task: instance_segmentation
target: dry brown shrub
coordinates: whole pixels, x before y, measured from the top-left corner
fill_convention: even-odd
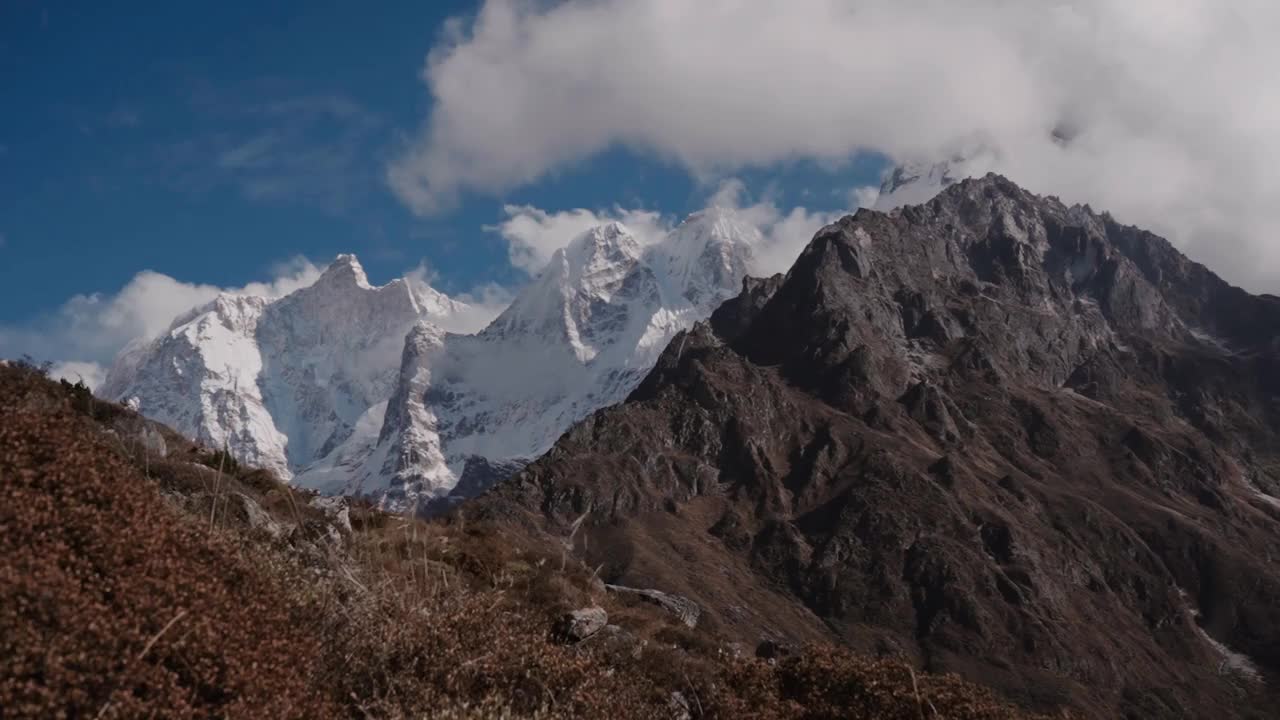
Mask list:
[[[305,674],[268,669],[314,665],[321,649],[298,608],[281,601],[286,595],[275,577],[160,501],[154,487],[66,405],[49,404],[40,378],[16,376],[6,367],[0,389],[0,625],[0,703],[6,717],[116,717],[268,714],[277,717],[312,717],[330,712],[331,703],[314,693]]]
[[[83,393],[66,390],[30,371],[0,366],[0,712],[5,717],[208,717],[673,718],[677,692],[694,718],[1025,718],[989,693],[953,678],[921,675],[901,663],[869,660],[830,648],[812,648],[773,664],[752,658],[731,659],[706,629],[688,629],[661,611],[607,593],[591,572],[550,541],[508,526],[435,522],[389,515],[358,501],[350,508],[354,533],[336,545],[305,496],[252,469],[227,474],[193,463],[204,451],[175,442],[168,459],[150,458],[91,419]],[[551,633],[559,613],[601,603],[621,627],[566,646]],[[251,533],[225,502],[230,493],[244,493],[282,523],[302,528],[281,539]],[[129,411],[95,400],[91,416],[110,417],[113,429],[141,422]]]

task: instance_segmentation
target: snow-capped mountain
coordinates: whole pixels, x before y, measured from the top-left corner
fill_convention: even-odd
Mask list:
[[[109,372],[98,394],[136,406],[140,411],[212,447],[225,447],[242,461],[269,468],[284,478],[319,460],[371,424],[380,428],[386,401],[396,387],[404,336],[417,321],[446,322],[469,308],[424,285],[400,278],[380,287],[372,287],[355,256],[342,255],[310,286],[278,299],[227,294],[179,318],[160,337],[127,347]]]
[[[465,492],[482,489],[488,476],[499,476],[543,452],[574,422],[601,407],[621,401],[639,383],[673,335],[710,315],[715,307],[738,292],[752,260],[752,248],[762,241],[758,230],[739,221],[730,211],[714,208],[693,214],[660,242],[645,246],[620,222],[591,229],[556,252],[545,269],[488,328],[474,335],[445,334],[422,322],[407,335],[399,377],[378,436],[356,434],[332,459],[300,473],[295,482],[331,493],[360,493],[384,498],[390,506],[404,507],[445,495],[466,478]]]
[[[471,308],[422,284],[402,279],[374,288],[353,256],[339,256],[315,284],[279,299],[226,295],[179,318],[158,338],[134,344],[118,357],[100,391],[213,447],[226,447],[242,461],[266,467],[297,484],[331,494],[359,494],[377,497],[392,507],[411,507],[458,491],[473,492],[546,450],[568,426],[595,410],[623,399],[642,379],[671,338],[738,293],[762,234],[727,210],[714,208],[693,214],[658,242],[645,245],[620,222],[601,225],[571,240],[497,318],[476,334],[448,333]]]

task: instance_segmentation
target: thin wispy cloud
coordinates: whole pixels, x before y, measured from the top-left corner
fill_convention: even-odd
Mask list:
[[[332,214],[344,214],[381,189],[376,149],[385,141],[384,124],[380,117],[348,98],[338,95],[299,95],[247,100],[204,92],[191,100],[196,113],[206,118],[189,137],[160,144],[152,154],[161,174],[183,191],[198,194],[222,187],[233,187],[247,199],[258,202],[303,204]]]
[[[115,107],[104,119],[104,123],[107,127],[116,128],[134,128],[139,127],[142,123],[142,115],[141,111],[128,105],[120,104]]]

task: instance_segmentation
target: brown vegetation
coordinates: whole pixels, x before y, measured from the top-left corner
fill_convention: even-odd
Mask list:
[[[900,662],[870,660],[821,646],[773,661],[740,658],[708,631],[688,629],[660,611],[613,597],[588,569],[548,542],[497,526],[414,521],[357,505],[351,508],[352,532],[343,531],[305,496],[262,472],[236,466],[127,411],[49,381],[30,369],[6,365],[0,368],[0,704],[4,717],[409,717],[1006,718],[1025,717],[981,689],[953,678],[919,674]],[[618,625],[571,646],[554,636],[555,620],[566,611],[588,605],[604,606]],[[164,436],[164,458],[139,437],[147,432]]]

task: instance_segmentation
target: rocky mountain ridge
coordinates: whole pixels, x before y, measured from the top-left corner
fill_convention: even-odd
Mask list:
[[[820,231],[785,277],[745,281],[742,294],[672,341],[627,402],[593,413],[515,477],[462,509],[470,518],[535,526],[563,539],[609,583],[655,588],[689,598],[704,610],[701,623],[751,642],[835,639],[861,651],[906,658],[930,671],[957,671],[1040,711],[1069,708],[1096,717],[1268,717],[1280,660],[1280,474],[1280,298],[1245,294],[1184,257],[1164,240],[1098,213],[1029,194],[1001,176],[955,182],[930,202],[886,213],[863,210]]]

